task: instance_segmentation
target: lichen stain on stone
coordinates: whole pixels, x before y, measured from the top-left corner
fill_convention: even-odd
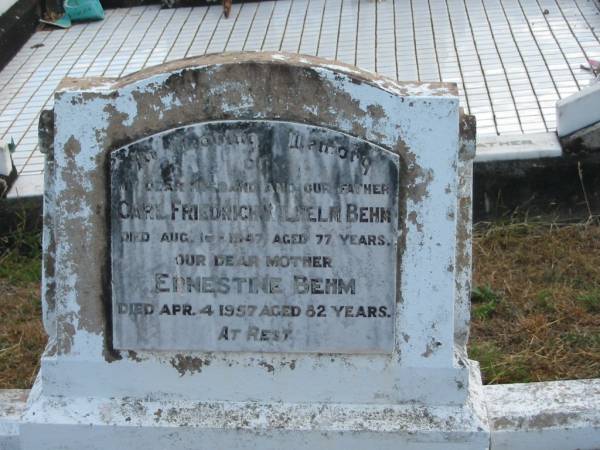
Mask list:
[[[57,91],[72,90],[77,90],[92,89],[96,88],[101,87],[115,83],[117,79],[108,77],[88,76],[89,77],[81,78],[66,77],[61,80]]]
[[[415,164],[414,155],[412,158],[408,155],[411,153],[411,149],[407,145],[405,141],[400,138],[395,144],[392,149],[392,151],[403,157],[403,162],[407,167],[410,161],[413,165]]]
[[[517,428],[521,428],[523,419],[521,418],[514,419],[506,417],[502,417],[494,420],[493,423],[493,429],[495,430],[512,429]]]
[[[268,373],[274,373],[275,368],[274,367],[273,365],[265,361],[261,361],[257,364],[260,366],[266,369]]]
[[[70,103],[74,106],[78,105],[83,104],[84,99],[80,96],[73,96],[71,99]]]
[[[66,235],[70,237],[71,245],[67,247],[68,256],[64,258],[71,262],[70,273],[74,274],[74,286],[71,290],[79,307],[77,318],[71,322],[79,329],[83,329],[94,334],[101,334],[103,330],[103,320],[102,301],[98,299],[102,284],[101,280],[102,276],[101,271],[91,271],[86,268],[96,266],[98,261],[102,261],[104,240],[95,238],[88,233],[90,229],[98,230],[97,236],[105,236],[102,218],[97,215],[84,220],[80,217],[81,211],[89,210],[94,212],[94,197],[103,196],[102,183],[98,184],[98,171],[85,172],[77,163],[76,158],[82,151],[80,142],[72,136],[64,144],[63,152],[67,159],[64,167],[56,169],[56,175],[61,177],[66,188],[55,198],[59,208],[56,214],[67,213],[59,222],[56,233],[60,235]],[[90,191],[88,185],[96,186],[98,189]],[[67,350],[63,345],[60,350]],[[57,279],[57,286],[61,282]]]
[[[534,430],[541,431],[545,429],[557,428],[564,427],[574,420],[576,421],[581,418],[577,414],[573,413],[548,412],[546,413],[541,413],[526,417],[521,416],[513,417],[512,416],[495,418],[493,421],[493,430]]]
[[[71,136],[64,145],[64,151],[67,161],[66,167],[61,172],[63,181],[67,187],[61,194],[59,202],[67,213],[77,215],[84,206],[86,197],[88,192],[84,185],[88,181],[87,174],[82,172],[80,167],[76,163],[75,158],[81,151],[81,144],[75,137]],[[73,227],[73,229],[78,229],[79,233],[83,232],[83,228],[80,224],[78,227]],[[71,242],[82,242],[75,237]]]
[[[112,104],[107,104],[104,108],[104,112],[106,113],[109,118],[109,121],[117,120],[123,123],[124,122],[128,120],[129,120],[129,114],[122,112],[118,111],[114,105]]]
[[[192,374],[201,372],[204,367],[210,365],[211,361],[207,358],[203,359],[198,357],[194,357],[189,355],[185,355],[177,354],[170,360],[170,364],[179,372],[180,376],[186,375],[187,373]]]
[[[126,141],[127,137],[131,137],[131,134],[129,130],[130,127],[125,125],[125,122],[130,119],[128,114],[118,111],[115,106],[111,104],[107,104],[104,108],[104,111],[107,116],[108,128],[112,131],[96,130],[96,140],[101,147],[106,145],[106,140],[108,140],[112,133],[116,133],[121,136],[122,140]],[[138,106],[138,115],[135,119],[140,121],[139,103]]]
[[[471,197],[461,197],[459,200],[459,214],[457,223],[456,246],[456,261],[455,259],[457,273],[460,273],[466,270],[470,271],[471,265],[470,249],[468,246],[470,245],[472,233],[470,229],[471,211]]]
[[[416,203],[422,202],[424,198],[429,197],[429,186],[433,180],[433,175],[431,170],[424,171],[419,167],[413,167],[411,179],[410,192],[409,197]]]
[[[335,129],[340,121],[346,119],[353,124],[353,132],[357,137],[366,138],[368,132],[377,137],[377,130],[368,130],[365,125],[367,116],[376,121],[382,118],[383,107],[373,105],[366,111],[361,108],[359,100],[322,77],[314,68],[256,61],[247,61],[243,64],[226,64],[216,67],[187,68],[170,75],[165,83],[141,90],[134,89],[131,94],[139,111],[129,127],[122,127],[123,119],[110,114],[107,136],[111,136],[111,141],[105,148],[116,148],[150,133],[159,132],[174,126],[181,126],[206,120],[255,119],[257,110],[261,112],[260,117],[293,121],[302,123],[313,121],[317,124]],[[168,109],[162,101],[167,98],[176,106]],[[303,110],[295,105],[304,104],[314,105],[310,110]],[[216,92],[214,86],[220,87]]]
[[[56,234],[70,236],[71,244],[68,248],[69,255],[64,257],[73,264],[69,271],[75,275],[73,292],[76,302],[79,306],[77,321],[72,321],[79,328],[98,335],[106,334],[103,293],[105,282],[103,274],[107,267],[99,267],[99,270],[89,270],[88,267],[98,267],[98,263],[106,260],[106,243],[104,238],[107,234],[104,205],[106,204],[105,188],[104,158],[101,154],[95,157],[95,169],[86,171],[77,164],[77,156],[81,157],[82,148],[80,142],[71,136],[64,145],[65,162],[64,166],[56,169],[56,175],[61,177],[66,188],[55,198],[59,207],[57,214],[62,210],[68,214],[60,219]],[[81,211],[94,211],[86,220],[81,218]],[[92,185],[94,189],[87,187]]]
[[[429,196],[429,186],[434,178],[433,174],[430,170],[424,171],[419,165],[416,160],[416,155],[410,151],[402,141],[397,144],[397,149],[400,155],[404,155],[404,161],[406,165],[406,181],[405,185],[407,189],[407,197],[416,204],[420,203],[425,198]]]
[[[66,318],[62,318],[64,319],[59,321],[59,326],[61,329],[61,333],[59,333],[57,349],[59,354],[66,354],[70,353],[73,344],[76,331],[75,326]]]
[[[295,359],[288,361],[282,361],[279,365],[283,368],[287,366],[291,370],[295,370],[297,360]]]
[[[365,136],[367,132],[367,128],[363,125],[357,121],[356,121],[352,123],[352,134],[356,136]]]
[[[556,413],[543,413],[533,416],[530,422],[530,427],[534,429],[539,429],[559,427],[563,426],[567,424],[574,419],[578,419],[578,415],[574,413],[562,413],[558,412]]]
[[[423,230],[423,224],[418,221],[418,213],[415,211],[413,211],[408,214],[408,220],[417,227],[418,232],[422,232]]]
[[[56,248],[56,242],[54,237],[54,233],[50,232],[49,235],[48,243],[43,253],[43,267],[45,279],[44,290],[44,294],[43,298],[46,304],[47,311],[52,314],[55,310],[56,304],[56,282],[55,278]],[[44,227],[48,227],[45,229],[52,229],[52,220],[46,216],[50,214],[44,214]],[[45,330],[48,332],[51,330]]]
[[[430,357],[442,344],[442,343],[433,339],[426,346],[426,347],[425,351],[420,355],[426,358]],[[434,328],[434,326],[431,327]]]
[[[384,109],[381,105],[373,105],[375,104],[367,106],[367,110],[372,117],[376,120],[380,120],[386,118],[387,118],[387,116]]]
[[[71,135],[64,145],[64,153],[67,158],[71,159],[76,157],[81,151],[81,146],[78,140],[72,135]]]
[[[137,352],[130,350],[127,353],[130,360],[132,360],[136,362],[143,362],[143,360],[142,358],[138,356]]]

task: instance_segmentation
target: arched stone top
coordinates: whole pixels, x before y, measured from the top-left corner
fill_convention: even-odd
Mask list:
[[[432,104],[442,97],[455,97],[458,108],[457,88],[455,84],[406,82],[402,83],[347,65],[310,56],[284,53],[260,53],[248,52],[210,55],[171,62],[137,72],[120,79],[94,78],[64,80],[59,89],[57,99],[85,92],[84,99],[111,99],[102,106],[103,114],[109,123],[108,131],[99,144],[106,150],[114,149],[145,136],[179,126],[209,120],[254,119],[282,120],[301,123],[309,123],[345,132],[377,144],[403,155],[407,149],[402,127],[390,113],[420,106],[413,103],[402,105],[407,97],[424,97],[429,99],[424,105]]]
[[[61,84],[59,91],[66,90],[80,90],[84,88],[107,88],[114,89],[123,87],[151,77],[186,70],[199,70],[213,66],[226,66],[269,65],[283,65],[299,70],[312,69],[321,69],[344,74],[356,80],[371,84],[396,95],[445,95],[449,94],[458,95],[456,83],[448,83],[432,82],[418,83],[413,81],[399,82],[372,72],[345,63],[329,60],[315,56],[283,52],[231,52],[206,55],[181,59],[146,68],[117,79],[100,77],[76,78],[66,78]]]

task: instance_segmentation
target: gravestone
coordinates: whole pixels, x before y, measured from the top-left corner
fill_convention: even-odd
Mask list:
[[[353,68],[293,54],[219,54],[171,63],[118,79],[65,80],[56,95],[53,111],[43,113],[41,142],[47,154],[45,202],[43,313],[49,341],[21,428],[22,449],[150,449],[279,448],[478,449],[488,449],[489,434],[477,366],[466,355],[470,269],[470,182],[475,126],[460,112],[455,85],[399,83]]]

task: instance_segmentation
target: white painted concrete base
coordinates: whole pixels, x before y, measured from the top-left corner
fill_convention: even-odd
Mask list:
[[[475,163],[486,162],[548,158],[562,157],[562,148],[557,136],[553,131],[548,133],[513,134],[477,136]]]
[[[382,450],[394,450],[401,448],[407,450],[486,450],[489,445],[489,432],[481,395],[481,386],[465,406],[426,407],[415,404],[392,405],[372,404],[367,405],[319,403],[199,402],[161,397],[140,399],[126,398],[79,398],[45,397],[35,385],[20,429],[22,450],[83,450],[152,449],[168,450],[261,449],[296,449],[363,450],[367,448]]]
[[[596,82],[582,89],[578,92],[566,98],[557,101],[556,105],[557,125],[557,133],[560,138],[566,136],[600,121],[600,82]]]
[[[28,390],[7,389],[5,390],[0,390],[0,450],[20,450],[19,437],[19,426],[21,421],[21,417],[25,409],[27,399],[29,394]]]
[[[415,448],[446,449],[487,448],[487,440],[465,444],[466,427],[461,434],[447,434],[449,423],[438,422],[444,412],[428,410],[427,414],[436,413],[430,417],[417,407],[367,407],[360,415],[357,406],[339,405],[280,405],[269,407],[258,404],[208,404],[172,402],[166,399],[138,401],[127,399],[75,399],[71,401],[42,399],[38,397],[30,413],[47,406],[60,407],[62,414],[51,419],[56,423],[49,425],[47,415],[21,428],[21,439],[28,448],[65,449],[159,448],[165,449],[248,448],[251,441],[257,448],[304,448],[325,446],[329,449],[360,449]],[[483,390],[491,428],[491,450],[590,450],[600,448],[600,379],[486,386]],[[18,427],[28,391],[0,390],[0,450],[19,450]],[[422,413],[418,426],[427,426],[429,440],[434,436],[445,440],[442,444],[423,441],[424,434],[411,434],[412,427],[402,429],[407,413],[413,417],[416,412]],[[185,412],[186,426],[175,426],[170,419],[176,412]],[[330,421],[333,411],[345,413]],[[224,416],[237,418],[225,424]],[[92,430],[91,423],[104,423]],[[31,400],[40,393],[33,390]],[[279,425],[268,430],[277,421]],[[294,415],[294,420],[284,420]],[[361,430],[353,433],[352,428]]]
[[[488,412],[492,429],[491,449],[496,450],[596,450],[600,448],[600,378],[590,380],[575,380],[551,382],[488,386],[484,387]]]

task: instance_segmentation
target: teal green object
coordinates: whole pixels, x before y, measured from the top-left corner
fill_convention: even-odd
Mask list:
[[[65,12],[66,12],[72,21],[102,20],[104,17],[104,10],[99,0],[65,0],[64,5]]]
[[[40,19],[40,22],[55,26],[61,28],[65,29],[71,27],[71,20],[68,14],[64,14],[63,16],[53,21],[49,20]]]

